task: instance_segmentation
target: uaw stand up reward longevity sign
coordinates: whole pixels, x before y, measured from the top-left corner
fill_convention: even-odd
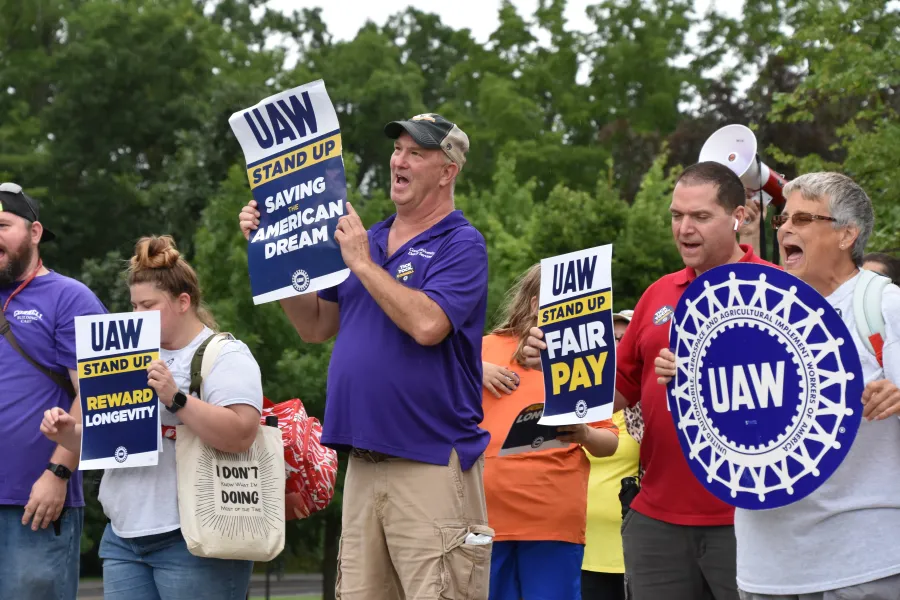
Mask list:
[[[738,263],[718,267],[701,275],[689,286],[677,306],[670,331],[670,345],[676,356],[676,375],[668,386],[668,403],[684,453],[696,478],[714,495],[733,506],[748,509],[770,509],[790,504],[812,493],[838,468],[854,441],[861,420],[863,380],[859,358],[849,331],[838,314],[812,287],[783,271],[763,265]]]

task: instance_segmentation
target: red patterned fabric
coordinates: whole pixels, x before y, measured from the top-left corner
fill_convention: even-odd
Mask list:
[[[326,508],[333,498],[338,466],[338,459],[335,451],[321,445],[322,428],[318,419],[308,416],[300,399],[292,399],[276,404],[264,397],[261,421],[264,425],[267,416],[273,415],[277,417],[283,440],[286,476],[286,520],[301,519]]]
[[[321,445],[322,428],[318,419],[308,416],[300,399],[292,399],[276,404],[264,397],[261,424],[265,425],[266,417],[276,415],[283,440],[286,482],[285,500],[286,520],[302,519],[327,507],[334,495],[339,460],[334,450]],[[162,426],[163,437],[176,440],[176,428],[171,426]]]

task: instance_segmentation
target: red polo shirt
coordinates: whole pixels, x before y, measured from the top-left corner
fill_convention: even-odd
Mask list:
[[[632,405],[641,402],[645,431],[640,450],[641,462],[645,470],[640,492],[630,506],[647,517],[678,525],[712,526],[733,524],[734,508],[718,499],[705,489],[694,476],[681,450],[674,424],[667,405],[666,387],[658,384],[653,362],[662,348],[669,347],[670,322],[680,297],[697,275],[691,267],[665,276],[646,289],[635,308],[632,320],[617,348],[617,365],[616,388]],[[757,257],[750,246],[740,245],[745,254],[738,262],[749,262],[776,266]]]

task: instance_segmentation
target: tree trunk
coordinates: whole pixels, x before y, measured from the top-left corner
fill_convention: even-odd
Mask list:
[[[335,587],[340,536],[341,532],[341,516],[340,511],[330,511],[325,522],[323,555],[322,564],[323,588],[323,600],[335,600]]]

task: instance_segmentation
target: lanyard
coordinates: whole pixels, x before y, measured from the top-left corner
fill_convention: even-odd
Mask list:
[[[30,274],[12,293],[7,299],[3,306],[3,312],[5,313],[12,299],[28,285],[31,283],[43,266],[40,258],[37,265],[37,266]]]

